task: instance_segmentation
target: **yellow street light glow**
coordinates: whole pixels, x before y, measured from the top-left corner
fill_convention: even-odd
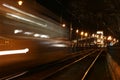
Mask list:
[[[77,33],[80,31],[77,29],[76,32]]]
[[[63,24],[62,23],[62,27],[65,27],[67,25]]]
[[[99,38],[99,35],[96,35],[97,38]]]
[[[119,42],[119,40],[116,41]]]
[[[95,34],[92,34],[92,37],[95,37]]]
[[[84,33],[83,30],[80,34],[81,35],[85,34]]]
[[[27,48],[23,49],[15,50],[12,50],[0,51],[0,55],[4,55],[17,54],[21,54],[29,52],[29,49]]]
[[[86,38],[88,35],[88,33],[85,33]]]
[[[102,39],[103,39],[103,36],[99,37]]]
[[[112,37],[110,36],[108,36],[107,40],[112,40]]]
[[[115,37],[113,40],[114,41],[116,41]]]
[[[23,1],[18,1],[18,5],[20,5],[20,7],[23,3]]]

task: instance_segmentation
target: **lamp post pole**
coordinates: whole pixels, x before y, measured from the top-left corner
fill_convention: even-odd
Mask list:
[[[78,47],[79,39],[78,41],[79,33],[78,35],[79,31],[77,28],[76,32],[77,36],[76,34],[77,42],[77,47],[76,45],[77,49],[78,49]]]
[[[72,21],[70,24],[70,31],[69,38],[71,42],[72,40],[72,29],[73,31],[72,25]]]

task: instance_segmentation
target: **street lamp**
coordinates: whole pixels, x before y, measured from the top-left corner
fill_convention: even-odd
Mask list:
[[[71,42],[72,39],[72,32],[73,30],[72,25],[72,21],[70,24],[70,35],[69,36]]]
[[[92,34],[92,37],[95,37],[95,34]]]
[[[67,25],[63,24],[62,23],[62,27],[65,27]]]
[[[77,36],[77,48],[78,46],[78,36],[79,30],[78,29],[76,30]]]
[[[119,42],[119,40],[115,41],[118,42]]]
[[[113,41],[115,42],[116,40],[114,37]]]
[[[23,1],[18,1],[18,5],[20,5],[20,7],[23,3]]]
[[[89,36],[88,35],[87,31],[85,34],[85,37]]]
[[[96,35],[96,38],[99,38],[99,35]]]
[[[83,31],[79,34],[82,36],[83,36],[84,32]]]
[[[112,37],[110,36],[108,36],[107,40],[110,41],[112,40]]]
[[[85,42],[85,46],[87,46],[87,42],[88,44],[87,39],[88,33],[86,31],[84,34],[85,38],[86,36]]]
[[[80,34],[81,36],[81,41],[82,39],[84,34],[83,30]]]
[[[76,32],[78,35],[79,30],[77,28]]]

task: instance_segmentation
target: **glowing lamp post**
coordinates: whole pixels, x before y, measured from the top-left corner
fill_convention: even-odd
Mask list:
[[[88,35],[88,33],[85,33],[85,37],[89,36]]]
[[[79,30],[78,29],[76,30],[77,36],[77,48],[78,46],[78,36]]]
[[[81,36],[81,41],[84,34],[83,30],[80,34]]]
[[[79,34],[82,36],[83,36],[84,32],[83,31]]]
[[[20,7],[23,3],[23,1],[18,1],[18,5],[20,5]]]
[[[66,27],[66,25],[64,24],[62,24],[62,27]]]
[[[79,30],[77,28],[76,32],[78,35]]]
[[[113,40],[112,39],[112,37],[110,36],[106,39],[109,41]]]
[[[95,34],[92,34],[92,37],[95,37]]]

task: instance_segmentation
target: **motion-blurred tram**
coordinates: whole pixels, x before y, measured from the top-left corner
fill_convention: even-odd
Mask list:
[[[6,66],[6,68],[8,67],[7,66],[11,67],[14,71],[15,68],[17,71],[17,67],[13,67],[13,65],[16,66],[20,66],[21,63],[23,63],[21,67],[24,67],[25,68],[31,65],[34,66],[52,61],[59,59],[55,56],[59,56],[64,55],[70,52],[70,46],[68,30],[67,29],[60,26],[60,23],[56,22],[58,21],[53,20],[49,17],[44,16],[42,13],[44,11],[48,11],[46,8],[46,10],[37,4],[35,0],[24,0],[23,4],[21,5],[18,4],[18,0],[0,0],[0,67],[1,69]],[[3,71],[7,71],[7,69],[4,69],[3,70]],[[46,12],[46,14],[49,14],[49,12]],[[38,10],[41,9],[41,11]]]

